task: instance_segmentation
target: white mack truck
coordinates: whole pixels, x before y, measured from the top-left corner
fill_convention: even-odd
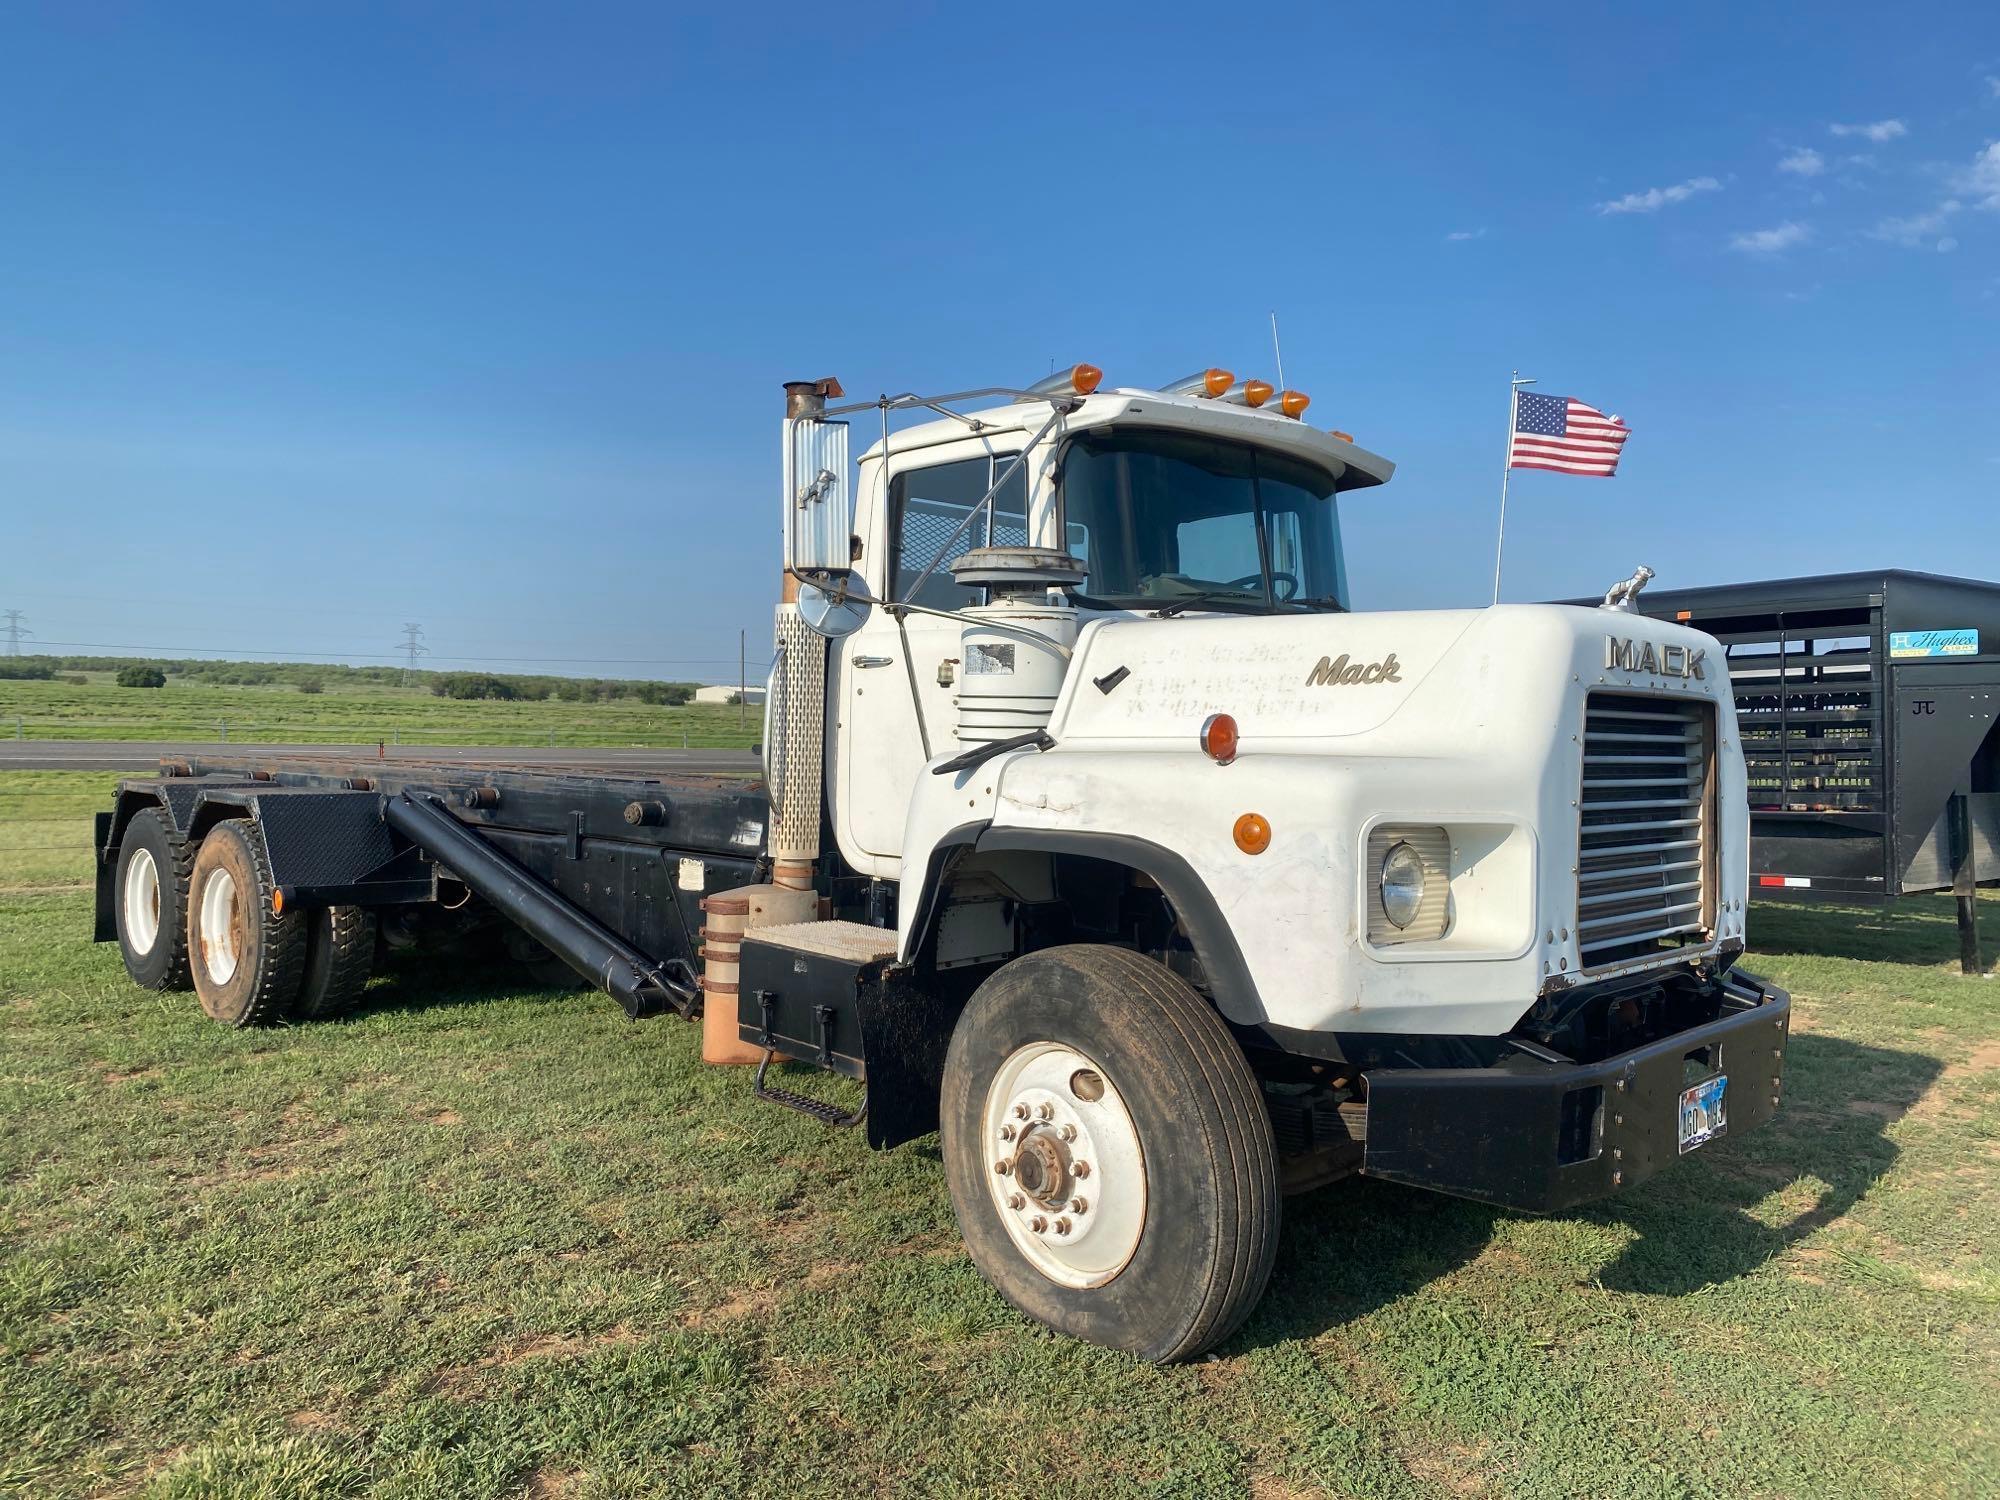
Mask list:
[[[1350,613],[1336,497],[1388,481],[1390,462],[1303,420],[1307,398],[1213,369],[1162,389],[1108,388],[1082,364],[1035,385],[840,405],[833,380],[785,387],[782,592],[760,780],[485,762],[204,758],[126,781],[99,823],[98,938],[118,941],[135,980],[194,989],[206,1014],[231,1025],[328,1016],[356,998],[381,946],[487,932],[522,956],[561,960],[639,1014],[701,1016],[709,1061],[756,1063],[755,1092],[890,1147],[939,1130],[949,1189],[971,1257],[1010,1303],[1057,1329],[1158,1361],[1191,1357],[1230,1335],[1259,1299],[1275,1259],[1282,1197],[1358,1173],[1527,1210],[1556,1211],[1631,1188],[1692,1150],[1767,1121],[1781,1097],[1789,997],[1733,967],[1744,946],[1748,830],[1742,754],[1721,650],[1709,636],[1632,612],[1644,570],[1593,609],[1542,605],[1427,612]],[[863,1090],[851,1108],[776,1086],[769,1069],[783,1059],[844,1074]],[[865,414],[871,445],[851,463],[848,417]]]

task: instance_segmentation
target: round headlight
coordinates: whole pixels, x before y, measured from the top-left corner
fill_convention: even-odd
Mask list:
[[[1406,928],[1417,916],[1425,895],[1426,873],[1422,858],[1408,842],[1398,842],[1384,856],[1380,871],[1379,894],[1384,915],[1398,929]]]

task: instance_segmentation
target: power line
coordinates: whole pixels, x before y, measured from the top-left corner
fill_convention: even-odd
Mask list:
[[[418,657],[429,654],[428,647],[422,644],[423,629],[419,623],[407,622],[404,627],[405,641],[401,649],[408,655],[402,681],[406,686],[411,675],[415,671]]]
[[[6,622],[5,628],[8,636],[8,655],[18,657],[20,653],[20,640],[23,635],[34,635],[23,624],[25,613],[18,609],[8,609],[4,611]]]

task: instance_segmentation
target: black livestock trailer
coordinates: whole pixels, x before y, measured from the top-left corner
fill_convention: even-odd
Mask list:
[[[1752,825],[1751,883],[1757,897],[1831,902],[1884,901],[1915,892],[1956,892],[1965,972],[1980,973],[1974,889],[2000,876],[2000,584],[1891,569],[1643,593],[1637,607],[1652,617],[1683,622],[1714,636],[1726,649],[1746,764]]]

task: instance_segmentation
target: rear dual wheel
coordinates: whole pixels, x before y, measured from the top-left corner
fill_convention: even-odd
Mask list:
[[[284,911],[273,881],[261,833],[250,819],[232,819],[214,825],[194,858],[187,903],[187,942],[193,984],[205,1014],[224,1024],[242,1028],[286,1019],[323,1020],[342,1012],[356,1001],[372,970],[378,929],[373,913],[350,905]]]
[[[158,991],[189,988],[186,910],[193,850],[169,825],[158,808],[148,807],[135,814],[127,824],[119,849],[114,880],[114,913],[121,956],[131,978],[141,987]]]

